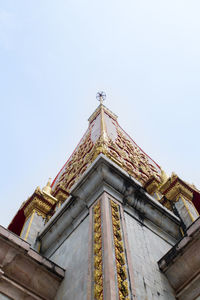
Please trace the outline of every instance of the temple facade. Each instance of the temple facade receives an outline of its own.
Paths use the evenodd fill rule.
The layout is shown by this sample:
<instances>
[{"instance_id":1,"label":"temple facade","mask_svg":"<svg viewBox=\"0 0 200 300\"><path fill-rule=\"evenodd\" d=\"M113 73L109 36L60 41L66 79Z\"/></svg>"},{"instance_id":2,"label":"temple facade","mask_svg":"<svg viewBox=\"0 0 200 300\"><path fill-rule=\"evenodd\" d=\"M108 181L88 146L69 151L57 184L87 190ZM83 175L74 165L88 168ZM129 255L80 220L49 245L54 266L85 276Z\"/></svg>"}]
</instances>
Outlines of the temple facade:
<instances>
[{"instance_id":1,"label":"temple facade","mask_svg":"<svg viewBox=\"0 0 200 300\"><path fill-rule=\"evenodd\" d=\"M99 93L100 104L89 119L88 129L69 159L52 182L48 181L47 185L41 189L37 187L31 196L23 203L7 229L0 227L0 299L87 300L187 300L200 299L200 217L200 190L180 178L174 173L168 178L160 166L142 150L120 126L116 115L103 105L102 93Z\"/></svg>"}]
</instances>

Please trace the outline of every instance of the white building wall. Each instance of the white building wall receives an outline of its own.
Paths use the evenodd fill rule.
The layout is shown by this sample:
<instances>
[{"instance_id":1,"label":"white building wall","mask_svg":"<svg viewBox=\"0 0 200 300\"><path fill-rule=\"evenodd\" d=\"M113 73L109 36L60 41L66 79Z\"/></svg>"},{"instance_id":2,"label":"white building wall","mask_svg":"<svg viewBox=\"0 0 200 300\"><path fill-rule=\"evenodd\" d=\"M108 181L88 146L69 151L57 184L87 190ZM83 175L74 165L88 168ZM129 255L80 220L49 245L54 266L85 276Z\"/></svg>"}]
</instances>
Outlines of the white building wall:
<instances>
[{"instance_id":1,"label":"white building wall","mask_svg":"<svg viewBox=\"0 0 200 300\"><path fill-rule=\"evenodd\" d=\"M89 217L87 217L70 235L54 253L49 257L52 261L60 266L66 270L65 277L61 284L56 296L55 300L83 300L87 299L88 260L88 252L89 230Z\"/></svg>"},{"instance_id":2,"label":"white building wall","mask_svg":"<svg viewBox=\"0 0 200 300\"><path fill-rule=\"evenodd\" d=\"M162 274L158 267L157 261L171 248L171 244L170 244L159 236L127 214L125 212L125 219L128 237L128 240L133 268L135 288L137 297L137 300L175 300L175 298L173 290L169 284L167 279L164 274Z\"/></svg>"}]
</instances>

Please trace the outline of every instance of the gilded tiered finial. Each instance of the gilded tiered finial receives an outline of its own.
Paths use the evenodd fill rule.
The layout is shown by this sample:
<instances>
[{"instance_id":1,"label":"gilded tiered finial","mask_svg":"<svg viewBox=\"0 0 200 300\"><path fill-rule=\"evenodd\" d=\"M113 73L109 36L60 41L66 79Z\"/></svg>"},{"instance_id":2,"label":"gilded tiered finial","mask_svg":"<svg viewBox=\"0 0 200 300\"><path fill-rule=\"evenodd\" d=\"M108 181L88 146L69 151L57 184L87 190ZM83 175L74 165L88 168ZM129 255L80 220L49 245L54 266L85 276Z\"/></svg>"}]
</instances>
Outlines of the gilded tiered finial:
<instances>
[{"instance_id":1,"label":"gilded tiered finial","mask_svg":"<svg viewBox=\"0 0 200 300\"><path fill-rule=\"evenodd\" d=\"M103 103L104 100L105 102L106 96L105 92L101 91L102 92L98 92L96 96L96 98L100 103L101 106Z\"/></svg>"},{"instance_id":2,"label":"gilded tiered finial","mask_svg":"<svg viewBox=\"0 0 200 300\"><path fill-rule=\"evenodd\" d=\"M51 194L51 179L50 177L46 185L42 190L48 194Z\"/></svg>"}]
</instances>

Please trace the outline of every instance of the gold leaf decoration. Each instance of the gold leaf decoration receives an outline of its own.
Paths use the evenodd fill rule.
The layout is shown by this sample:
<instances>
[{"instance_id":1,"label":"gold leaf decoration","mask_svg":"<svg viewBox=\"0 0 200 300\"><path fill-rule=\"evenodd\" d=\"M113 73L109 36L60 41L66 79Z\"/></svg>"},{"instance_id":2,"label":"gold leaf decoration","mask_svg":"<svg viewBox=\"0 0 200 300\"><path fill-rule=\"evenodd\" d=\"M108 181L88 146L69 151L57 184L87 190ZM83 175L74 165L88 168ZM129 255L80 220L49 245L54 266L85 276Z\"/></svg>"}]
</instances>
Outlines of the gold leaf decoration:
<instances>
[{"instance_id":1,"label":"gold leaf decoration","mask_svg":"<svg viewBox=\"0 0 200 300\"><path fill-rule=\"evenodd\" d=\"M97 300L103 300L103 271L102 250L102 240L101 219L101 204L100 199L95 205L93 209L93 216L94 224L93 222L94 236L93 250L94 260L94 275L93 273L94 281L94 299Z\"/></svg>"},{"instance_id":2,"label":"gold leaf decoration","mask_svg":"<svg viewBox=\"0 0 200 300\"><path fill-rule=\"evenodd\" d=\"M128 281L127 269L126 264L125 251L122 238L121 226L120 221L120 217L119 206L115 202L111 200L111 209L112 217L113 233L114 239L115 257L117 272L118 289L119 293L119 300L129 300L130 298L130 294L129 290Z\"/></svg>"}]
</instances>

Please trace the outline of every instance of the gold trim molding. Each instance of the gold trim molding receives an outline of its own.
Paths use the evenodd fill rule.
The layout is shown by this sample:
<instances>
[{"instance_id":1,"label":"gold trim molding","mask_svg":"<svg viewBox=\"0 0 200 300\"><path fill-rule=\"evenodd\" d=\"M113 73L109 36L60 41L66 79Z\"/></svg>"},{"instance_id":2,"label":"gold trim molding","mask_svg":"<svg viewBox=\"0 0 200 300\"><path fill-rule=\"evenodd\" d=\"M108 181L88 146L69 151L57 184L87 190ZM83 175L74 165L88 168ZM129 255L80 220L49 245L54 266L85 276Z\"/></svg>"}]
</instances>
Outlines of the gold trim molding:
<instances>
[{"instance_id":1,"label":"gold trim molding","mask_svg":"<svg viewBox=\"0 0 200 300\"><path fill-rule=\"evenodd\" d=\"M27 198L29 199L23 204L24 213L26 218L26 221L32 213L34 209L40 217L41 215L45 220L48 214L57 203L58 201L56 198L44 191L41 191L39 187L37 187L31 197Z\"/></svg>"},{"instance_id":2,"label":"gold trim molding","mask_svg":"<svg viewBox=\"0 0 200 300\"><path fill-rule=\"evenodd\" d=\"M30 215L30 219L27 230L25 236L24 240L26 241L28 237L32 223L35 213L35 210L33 210L32 213L32 215ZM23 233L23 230L22 231Z\"/></svg>"},{"instance_id":3,"label":"gold trim molding","mask_svg":"<svg viewBox=\"0 0 200 300\"><path fill-rule=\"evenodd\" d=\"M93 222L94 238L93 247L94 267L93 275L94 277L94 299L97 300L103 300L103 269L102 248L102 239L101 218L101 203L99 199L97 203L97 204L94 205L93 210Z\"/></svg>"},{"instance_id":4,"label":"gold trim molding","mask_svg":"<svg viewBox=\"0 0 200 300\"><path fill-rule=\"evenodd\" d=\"M156 191L157 191L160 184L160 182L157 178L153 177L144 185L144 187L149 194L151 195Z\"/></svg>"},{"instance_id":5,"label":"gold trim molding","mask_svg":"<svg viewBox=\"0 0 200 300\"><path fill-rule=\"evenodd\" d=\"M169 200L175 202L177 201L177 197L183 195L187 200L192 201L193 197L193 193L191 189L183 182L179 179L177 175L172 175L159 189L160 192Z\"/></svg>"},{"instance_id":6,"label":"gold trim molding","mask_svg":"<svg viewBox=\"0 0 200 300\"><path fill-rule=\"evenodd\" d=\"M24 210L24 213L26 218L26 220L29 216L33 211L33 210L37 211L37 214L43 216L41 217L46 218L46 216L50 210L51 208L51 204L48 204L44 202L40 199L36 197L34 197L26 207Z\"/></svg>"},{"instance_id":7,"label":"gold trim molding","mask_svg":"<svg viewBox=\"0 0 200 300\"><path fill-rule=\"evenodd\" d=\"M115 257L117 273L118 290L119 294L119 300L130 300L130 293L128 281L128 275L126 263L126 259L124 245L122 235L121 225L120 218L119 205L118 205L112 200L110 201L111 207L112 218L113 232L114 241Z\"/></svg>"},{"instance_id":8,"label":"gold trim molding","mask_svg":"<svg viewBox=\"0 0 200 300\"><path fill-rule=\"evenodd\" d=\"M69 194L72 188L86 170L101 152L115 163L125 170L128 174L134 177L142 183L143 185L153 177L159 182L161 183L161 168L153 162L131 139L120 127L115 117L101 104L90 119L90 122L95 121L96 116L100 114L100 135L95 142L92 141L91 136L92 129L94 124L90 123L89 127L82 139L66 164L59 174L53 186L53 193L57 198L61 197L65 200L63 195L58 195L60 188L67 194ZM110 117L116 130L116 136L114 141L108 134L108 125L105 118Z\"/></svg>"}]
</instances>

